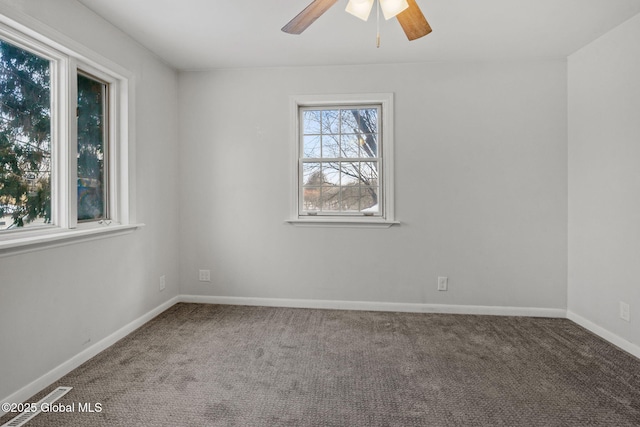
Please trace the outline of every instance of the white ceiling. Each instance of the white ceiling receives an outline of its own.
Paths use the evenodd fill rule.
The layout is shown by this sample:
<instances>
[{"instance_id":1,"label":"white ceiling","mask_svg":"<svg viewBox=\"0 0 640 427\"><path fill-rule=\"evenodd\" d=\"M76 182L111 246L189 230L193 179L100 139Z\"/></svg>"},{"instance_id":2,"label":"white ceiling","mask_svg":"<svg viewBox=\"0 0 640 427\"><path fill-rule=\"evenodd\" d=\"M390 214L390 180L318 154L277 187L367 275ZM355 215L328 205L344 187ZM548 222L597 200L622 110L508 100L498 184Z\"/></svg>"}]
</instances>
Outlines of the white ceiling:
<instances>
[{"instance_id":1,"label":"white ceiling","mask_svg":"<svg viewBox=\"0 0 640 427\"><path fill-rule=\"evenodd\" d=\"M396 19L381 22L381 48L375 48L375 11L366 23L344 12L348 0L341 0L299 36L282 33L279 29L311 2L309 0L78 0L128 34L176 68L185 69L388 63L398 62L493 60L540 58L563 58L640 12L640 0L416 0L433 28L433 33L409 43Z\"/></svg>"}]
</instances>

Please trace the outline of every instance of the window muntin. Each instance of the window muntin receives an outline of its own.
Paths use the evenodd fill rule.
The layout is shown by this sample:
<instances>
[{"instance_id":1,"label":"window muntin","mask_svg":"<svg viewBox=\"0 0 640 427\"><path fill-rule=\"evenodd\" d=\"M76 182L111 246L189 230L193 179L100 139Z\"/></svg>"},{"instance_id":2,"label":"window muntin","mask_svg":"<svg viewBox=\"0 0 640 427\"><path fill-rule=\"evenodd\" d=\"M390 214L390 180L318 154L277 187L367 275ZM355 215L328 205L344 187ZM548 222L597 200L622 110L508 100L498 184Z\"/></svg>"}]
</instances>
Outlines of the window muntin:
<instances>
[{"instance_id":1,"label":"window muntin","mask_svg":"<svg viewBox=\"0 0 640 427\"><path fill-rule=\"evenodd\" d=\"M108 111L108 83L102 81L79 71L77 78L77 215L78 221L91 221L108 219L109 198L108 191L108 133L107 115Z\"/></svg>"},{"instance_id":2,"label":"window muntin","mask_svg":"<svg viewBox=\"0 0 640 427\"><path fill-rule=\"evenodd\" d=\"M364 105L324 106L320 107L310 106L300 107L299 114L300 133L299 142L299 215L324 216L382 216L383 212L381 176L383 159L380 155L382 146L380 119L381 115L381 105Z\"/></svg>"},{"instance_id":3,"label":"window muntin","mask_svg":"<svg viewBox=\"0 0 640 427\"><path fill-rule=\"evenodd\" d=\"M51 224L52 218L51 199L52 157L52 148L51 61L45 58L4 40L0 39L0 231Z\"/></svg>"}]
</instances>

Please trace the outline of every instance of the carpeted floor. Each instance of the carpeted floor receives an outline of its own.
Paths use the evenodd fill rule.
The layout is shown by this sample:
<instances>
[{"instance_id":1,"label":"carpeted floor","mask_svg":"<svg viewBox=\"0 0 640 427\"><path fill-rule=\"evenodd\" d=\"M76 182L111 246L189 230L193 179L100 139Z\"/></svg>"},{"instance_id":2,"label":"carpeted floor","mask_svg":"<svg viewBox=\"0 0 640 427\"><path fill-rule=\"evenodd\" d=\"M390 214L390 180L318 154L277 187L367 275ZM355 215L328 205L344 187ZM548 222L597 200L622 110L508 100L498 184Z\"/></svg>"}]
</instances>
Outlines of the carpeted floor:
<instances>
[{"instance_id":1,"label":"carpeted floor","mask_svg":"<svg viewBox=\"0 0 640 427\"><path fill-rule=\"evenodd\" d=\"M178 304L29 400L35 402L59 385L74 387L59 403L101 403L101 413L42 413L26 426L243 426L344 426L348 427L391 426L640 426L640 361L567 320L559 319L298 309L188 304ZM12 418L6 415L0 424Z\"/></svg>"}]
</instances>

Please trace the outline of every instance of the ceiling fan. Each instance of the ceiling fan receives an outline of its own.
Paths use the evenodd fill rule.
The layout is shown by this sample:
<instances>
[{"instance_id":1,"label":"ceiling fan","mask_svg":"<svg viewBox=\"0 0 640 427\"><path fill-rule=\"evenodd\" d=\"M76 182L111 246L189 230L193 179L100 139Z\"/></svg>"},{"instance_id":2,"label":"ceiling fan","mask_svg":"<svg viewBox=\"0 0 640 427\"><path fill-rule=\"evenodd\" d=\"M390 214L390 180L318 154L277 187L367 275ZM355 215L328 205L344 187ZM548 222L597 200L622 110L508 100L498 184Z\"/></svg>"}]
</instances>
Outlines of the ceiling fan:
<instances>
[{"instance_id":1,"label":"ceiling fan","mask_svg":"<svg viewBox=\"0 0 640 427\"><path fill-rule=\"evenodd\" d=\"M378 0L386 20L395 16L400 24L409 40L414 40L429 34L432 30L426 19L420 9L415 0ZM300 34L339 0L315 0L310 4L288 23L282 29L282 31L291 34ZM374 0L349 0L346 11L354 15L363 20L367 20L373 6Z\"/></svg>"}]
</instances>

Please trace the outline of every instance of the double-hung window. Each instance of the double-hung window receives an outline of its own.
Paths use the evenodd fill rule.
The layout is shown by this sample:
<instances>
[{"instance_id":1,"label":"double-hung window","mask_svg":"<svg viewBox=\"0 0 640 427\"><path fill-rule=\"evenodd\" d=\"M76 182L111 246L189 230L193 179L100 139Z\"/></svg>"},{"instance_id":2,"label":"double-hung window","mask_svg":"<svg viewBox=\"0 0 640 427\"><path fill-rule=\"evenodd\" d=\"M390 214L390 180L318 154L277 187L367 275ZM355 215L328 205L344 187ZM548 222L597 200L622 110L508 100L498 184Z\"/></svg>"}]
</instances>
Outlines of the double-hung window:
<instances>
[{"instance_id":1,"label":"double-hung window","mask_svg":"<svg viewBox=\"0 0 640 427\"><path fill-rule=\"evenodd\" d=\"M393 173L392 94L375 94L370 95L322 96L292 96L295 150L295 193L291 223L318 225L353 225L388 226L395 223L393 216Z\"/></svg>"},{"instance_id":2,"label":"double-hung window","mask_svg":"<svg viewBox=\"0 0 640 427\"><path fill-rule=\"evenodd\" d=\"M50 39L38 32L29 30L29 34L15 29L4 20L0 25L0 249L35 244L52 240L75 238L80 234L101 234L100 229L113 225L112 230L121 230L131 223L129 203L127 107L129 94L127 73L113 70L114 64L91 55L81 54Z\"/></svg>"}]
</instances>

